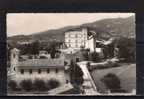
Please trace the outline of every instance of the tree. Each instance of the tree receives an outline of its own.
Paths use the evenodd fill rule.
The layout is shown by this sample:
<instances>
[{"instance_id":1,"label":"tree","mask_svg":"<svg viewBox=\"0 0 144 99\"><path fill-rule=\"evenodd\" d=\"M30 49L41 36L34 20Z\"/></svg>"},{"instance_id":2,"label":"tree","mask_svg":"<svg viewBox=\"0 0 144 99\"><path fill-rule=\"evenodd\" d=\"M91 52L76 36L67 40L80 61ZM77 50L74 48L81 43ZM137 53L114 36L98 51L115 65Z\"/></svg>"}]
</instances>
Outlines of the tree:
<instances>
[{"instance_id":1,"label":"tree","mask_svg":"<svg viewBox=\"0 0 144 99\"><path fill-rule=\"evenodd\" d=\"M17 48L20 50L20 54L24 55L25 54L35 55L39 53L40 47L40 42L37 40L33 42L28 44L24 44L20 45L22 44L17 44Z\"/></svg>"},{"instance_id":2,"label":"tree","mask_svg":"<svg viewBox=\"0 0 144 99\"><path fill-rule=\"evenodd\" d=\"M81 47L81 50L80 50L84 59L84 60L88 61L89 59L89 53L88 55L89 50L88 49L84 49L84 47Z\"/></svg>"},{"instance_id":3,"label":"tree","mask_svg":"<svg viewBox=\"0 0 144 99\"><path fill-rule=\"evenodd\" d=\"M25 80L22 80L20 83L21 88L25 90L26 91L31 91L33 88L33 84L31 80L29 79Z\"/></svg>"},{"instance_id":4,"label":"tree","mask_svg":"<svg viewBox=\"0 0 144 99\"><path fill-rule=\"evenodd\" d=\"M36 41L31 44L31 49L30 53L34 55L35 55L39 53L40 45L39 41Z\"/></svg>"},{"instance_id":5,"label":"tree","mask_svg":"<svg viewBox=\"0 0 144 99\"><path fill-rule=\"evenodd\" d=\"M8 88L10 88L10 90L16 91L17 89L17 85L16 81L12 80L8 81Z\"/></svg>"},{"instance_id":6,"label":"tree","mask_svg":"<svg viewBox=\"0 0 144 99\"><path fill-rule=\"evenodd\" d=\"M120 79L117 77L118 76L112 73L108 73L108 74L104 76L101 80L111 92L120 92L124 90L122 89L121 88L121 84Z\"/></svg>"},{"instance_id":7,"label":"tree","mask_svg":"<svg viewBox=\"0 0 144 99\"><path fill-rule=\"evenodd\" d=\"M135 62L135 59L136 55L135 57L136 48L135 43L135 39L131 38L126 38L122 37L118 39L117 42L117 47L119 48L119 52L118 56L119 58L123 58L126 60L124 61L131 62Z\"/></svg>"},{"instance_id":8,"label":"tree","mask_svg":"<svg viewBox=\"0 0 144 99\"><path fill-rule=\"evenodd\" d=\"M57 50L56 48L57 46L57 42L51 42L50 47L49 45L50 49L50 52L51 58L55 58Z\"/></svg>"},{"instance_id":9,"label":"tree","mask_svg":"<svg viewBox=\"0 0 144 99\"><path fill-rule=\"evenodd\" d=\"M36 79L33 84L35 90L39 91L43 91L47 90L46 85L44 81L40 79Z\"/></svg>"},{"instance_id":10,"label":"tree","mask_svg":"<svg viewBox=\"0 0 144 99\"><path fill-rule=\"evenodd\" d=\"M47 88L48 90L56 88L59 86L60 86L60 82L55 79L50 79L49 81L48 79L46 86L47 84Z\"/></svg>"},{"instance_id":11,"label":"tree","mask_svg":"<svg viewBox=\"0 0 144 99\"><path fill-rule=\"evenodd\" d=\"M75 63L72 61L71 62L70 69L70 73L71 83L75 85L79 85L78 86L83 84L84 81L83 76L83 72L79 66Z\"/></svg>"},{"instance_id":12,"label":"tree","mask_svg":"<svg viewBox=\"0 0 144 99\"><path fill-rule=\"evenodd\" d=\"M91 60L94 62L99 62L100 60L100 58L97 52L93 52L89 55L91 55Z\"/></svg>"}]
</instances>

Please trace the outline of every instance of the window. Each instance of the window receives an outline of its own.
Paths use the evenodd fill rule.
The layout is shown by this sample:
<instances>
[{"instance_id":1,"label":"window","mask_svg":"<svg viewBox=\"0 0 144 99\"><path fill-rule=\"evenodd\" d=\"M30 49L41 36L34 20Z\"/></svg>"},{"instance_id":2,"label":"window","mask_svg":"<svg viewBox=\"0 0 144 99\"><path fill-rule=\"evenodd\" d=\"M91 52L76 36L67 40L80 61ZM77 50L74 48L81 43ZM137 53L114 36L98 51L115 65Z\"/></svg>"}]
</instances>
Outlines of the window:
<instances>
[{"instance_id":1,"label":"window","mask_svg":"<svg viewBox=\"0 0 144 99\"><path fill-rule=\"evenodd\" d=\"M13 54L13 58L15 58L15 54Z\"/></svg>"},{"instance_id":2,"label":"window","mask_svg":"<svg viewBox=\"0 0 144 99\"><path fill-rule=\"evenodd\" d=\"M32 74L32 69L31 70L30 68L29 73Z\"/></svg>"},{"instance_id":3,"label":"window","mask_svg":"<svg viewBox=\"0 0 144 99\"><path fill-rule=\"evenodd\" d=\"M70 81L66 80L66 84L70 83L68 82Z\"/></svg>"},{"instance_id":4,"label":"window","mask_svg":"<svg viewBox=\"0 0 144 99\"><path fill-rule=\"evenodd\" d=\"M79 34L78 36L79 38L83 36Z\"/></svg>"},{"instance_id":5,"label":"window","mask_svg":"<svg viewBox=\"0 0 144 99\"><path fill-rule=\"evenodd\" d=\"M65 37L69 37L69 34L65 34Z\"/></svg>"},{"instance_id":6,"label":"window","mask_svg":"<svg viewBox=\"0 0 144 99\"><path fill-rule=\"evenodd\" d=\"M76 58L76 62L79 62L80 61L79 58Z\"/></svg>"},{"instance_id":7,"label":"window","mask_svg":"<svg viewBox=\"0 0 144 99\"><path fill-rule=\"evenodd\" d=\"M15 68L14 66L14 70L15 72Z\"/></svg>"},{"instance_id":8,"label":"window","mask_svg":"<svg viewBox=\"0 0 144 99\"><path fill-rule=\"evenodd\" d=\"M21 74L24 74L24 69L22 69L20 70Z\"/></svg>"},{"instance_id":9,"label":"window","mask_svg":"<svg viewBox=\"0 0 144 99\"><path fill-rule=\"evenodd\" d=\"M75 37L75 35L73 34L71 34L70 37Z\"/></svg>"},{"instance_id":10,"label":"window","mask_svg":"<svg viewBox=\"0 0 144 99\"><path fill-rule=\"evenodd\" d=\"M47 69L47 73L51 72L49 71L51 70Z\"/></svg>"},{"instance_id":11,"label":"window","mask_svg":"<svg viewBox=\"0 0 144 99\"><path fill-rule=\"evenodd\" d=\"M58 69L57 68L55 72L58 73Z\"/></svg>"},{"instance_id":12,"label":"window","mask_svg":"<svg viewBox=\"0 0 144 99\"><path fill-rule=\"evenodd\" d=\"M65 42L69 42L69 39L65 39Z\"/></svg>"},{"instance_id":13,"label":"window","mask_svg":"<svg viewBox=\"0 0 144 99\"><path fill-rule=\"evenodd\" d=\"M70 38L69 41L70 42L71 42Z\"/></svg>"},{"instance_id":14,"label":"window","mask_svg":"<svg viewBox=\"0 0 144 99\"><path fill-rule=\"evenodd\" d=\"M41 74L41 69L38 69L38 73Z\"/></svg>"},{"instance_id":15,"label":"window","mask_svg":"<svg viewBox=\"0 0 144 99\"><path fill-rule=\"evenodd\" d=\"M71 44L69 44L69 47L71 47Z\"/></svg>"},{"instance_id":16,"label":"window","mask_svg":"<svg viewBox=\"0 0 144 99\"><path fill-rule=\"evenodd\" d=\"M75 39L71 39L72 44L74 41L75 43Z\"/></svg>"}]
</instances>

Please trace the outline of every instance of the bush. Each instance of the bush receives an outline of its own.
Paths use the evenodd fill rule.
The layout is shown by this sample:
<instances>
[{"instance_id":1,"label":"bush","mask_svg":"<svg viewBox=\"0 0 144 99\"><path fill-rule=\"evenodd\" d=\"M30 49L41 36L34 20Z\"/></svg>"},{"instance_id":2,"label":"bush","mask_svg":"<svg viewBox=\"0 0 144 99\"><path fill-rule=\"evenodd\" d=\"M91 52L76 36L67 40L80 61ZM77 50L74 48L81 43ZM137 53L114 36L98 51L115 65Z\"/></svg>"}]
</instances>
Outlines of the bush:
<instances>
[{"instance_id":1,"label":"bush","mask_svg":"<svg viewBox=\"0 0 144 99\"><path fill-rule=\"evenodd\" d=\"M122 37L124 38L119 38L117 41L117 46L119 49L118 57L120 58L124 58L125 60L123 61L128 62L135 62L135 59L136 55L135 54L136 50L135 39L133 38L126 38Z\"/></svg>"},{"instance_id":2,"label":"bush","mask_svg":"<svg viewBox=\"0 0 144 99\"><path fill-rule=\"evenodd\" d=\"M56 88L60 86L60 82L57 80L55 79L51 79L47 81L47 88L48 90Z\"/></svg>"},{"instance_id":3,"label":"bush","mask_svg":"<svg viewBox=\"0 0 144 99\"><path fill-rule=\"evenodd\" d=\"M43 80L39 79L36 79L33 84L35 90L39 91L43 91L47 90L46 85L46 84Z\"/></svg>"},{"instance_id":4,"label":"bush","mask_svg":"<svg viewBox=\"0 0 144 99\"><path fill-rule=\"evenodd\" d=\"M70 70L69 68L70 72L70 80L71 84L79 86L82 85L84 81L83 76L83 72L79 66L77 64L72 61L71 60Z\"/></svg>"},{"instance_id":5,"label":"bush","mask_svg":"<svg viewBox=\"0 0 144 99\"><path fill-rule=\"evenodd\" d=\"M11 79L8 83L8 88L10 88L10 90L15 91L17 90L17 85L16 81L12 80Z\"/></svg>"},{"instance_id":6,"label":"bush","mask_svg":"<svg viewBox=\"0 0 144 99\"><path fill-rule=\"evenodd\" d=\"M33 88L33 84L31 80L29 79L27 80L22 80L20 83L21 88L26 91L31 91Z\"/></svg>"},{"instance_id":7,"label":"bush","mask_svg":"<svg viewBox=\"0 0 144 99\"><path fill-rule=\"evenodd\" d=\"M120 79L114 74L112 73L108 73L108 74L104 76L101 80L106 86L106 87L112 91L113 90L117 90L121 89L120 83Z\"/></svg>"},{"instance_id":8,"label":"bush","mask_svg":"<svg viewBox=\"0 0 144 99\"><path fill-rule=\"evenodd\" d=\"M91 58L91 60L94 62L100 62L101 60L98 53L96 52L92 52L91 54L90 52Z\"/></svg>"}]
</instances>

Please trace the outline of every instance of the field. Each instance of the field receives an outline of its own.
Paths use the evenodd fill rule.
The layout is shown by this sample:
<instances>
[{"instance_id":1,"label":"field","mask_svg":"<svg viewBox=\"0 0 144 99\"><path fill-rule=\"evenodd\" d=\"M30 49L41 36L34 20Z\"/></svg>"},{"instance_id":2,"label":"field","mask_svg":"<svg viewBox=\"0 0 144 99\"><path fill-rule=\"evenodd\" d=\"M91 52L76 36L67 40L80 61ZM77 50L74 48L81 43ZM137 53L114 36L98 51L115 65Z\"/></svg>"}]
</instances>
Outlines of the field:
<instances>
[{"instance_id":1,"label":"field","mask_svg":"<svg viewBox=\"0 0 144 99\"><path fill-rule=\"evenodd\" d=\"M134 89L136 89L136 64L128 64L124 63L126 64L121 64L123 65L119 67L115 67L106 69L95 70L91 72L91 74L97 87L98 91L104 93L106 90L106 88L103 82L101 82L101 78L105 75L109 73L113 73L117 75L119 78L121 82L121 87L127 91L128 92L130 92Z\"/></svg>"}]
</instances>

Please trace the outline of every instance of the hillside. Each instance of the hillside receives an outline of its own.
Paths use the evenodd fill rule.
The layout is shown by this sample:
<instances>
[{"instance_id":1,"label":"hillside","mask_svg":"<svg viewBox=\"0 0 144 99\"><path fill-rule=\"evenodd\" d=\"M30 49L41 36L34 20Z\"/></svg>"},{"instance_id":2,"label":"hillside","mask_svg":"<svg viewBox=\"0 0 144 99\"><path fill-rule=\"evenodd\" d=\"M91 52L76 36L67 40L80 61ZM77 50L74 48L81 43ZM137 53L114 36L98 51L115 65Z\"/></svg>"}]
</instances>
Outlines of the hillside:
<instances>
[{"instance_id":1,"label":"hillside","mask_svg":"<svg viewBox=\"0 0 144 99\"><path fill-rule=\"evenodd\" d=\"M9 37L8 40L10 39L11 40L25 40L23 39L30 40L47 40L45 41L53 40L55 39L59 41L63 41L64 39L64 31L68 30L69 29L81 27L85 26L96 31L98 34L99 32L101 36L102 35L105 33L108 33L114 36L118 36L133 37L134 39L135 35L135 20L134 16L130 16L132 17L124 18L119 18L105 19L98 21L92 22L94 23L89 23L83 24L79 26L69 26L58 29L44 31L44 32L35 33L31 35L27 36L22 36L24 35L19 36Z\"/></svg>"}]
</instances>

